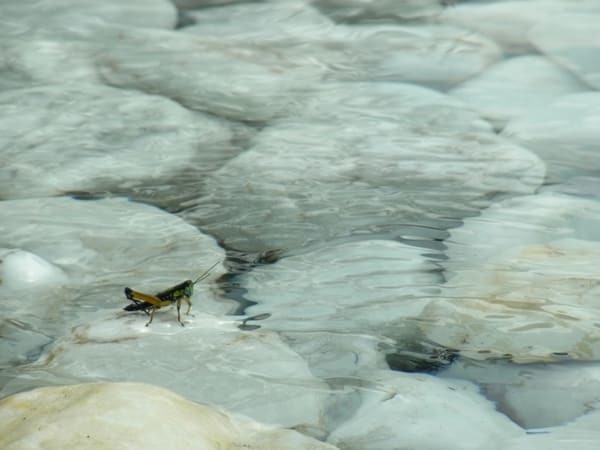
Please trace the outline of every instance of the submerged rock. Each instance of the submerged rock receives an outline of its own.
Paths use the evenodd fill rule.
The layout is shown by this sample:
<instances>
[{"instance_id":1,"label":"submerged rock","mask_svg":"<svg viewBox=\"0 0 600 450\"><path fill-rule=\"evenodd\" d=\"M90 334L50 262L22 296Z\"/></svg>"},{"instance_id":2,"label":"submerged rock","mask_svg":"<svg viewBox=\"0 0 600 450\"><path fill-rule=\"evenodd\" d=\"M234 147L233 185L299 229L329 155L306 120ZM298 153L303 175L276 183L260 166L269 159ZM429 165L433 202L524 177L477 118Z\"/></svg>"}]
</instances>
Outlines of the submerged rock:
<instances>
[{"instance_id":1,"label":"submerged rock","mask_svg":"<svg viewBox=\"0 0 600 450\"><path fill-rule=\"evenodd\" d=\"M254 269L242 278L243 285L247 290L246 298L258 304L247 309L249 314L272 312L272 317L264 323L265 327L285 332L293 331L313 332L323 330L340 333L357 332L380 335L395 328L403 329L399 322L418 316L433 294L438 291L441 280L435 261L424 256L425 250L397 242L381 240L364 240L320 247L307 253L284 258L275 264Z\"/></svg>"},{"instance_id":2,"label":"submerged rock","mask_svg":"<svg viewBox=\"0 0 600 450\"><path fill-rule=\"evenodd\" d=\"M0 28L12 28L14 33L30 32L41 29L49 31L60 31L71 29L92 27L100 22L118 24L131 27L171 28L175 26L177 14L174 6L169 0L129 0L125 3L115 0L108 0L100 2L74 2L70 0L52 0L51 2L34 0L3 0L3 23Z\"/></svg>"},{"instance_id":3,"label":"submerged rock","mask_svg":"<svg viewBox=\"0 0 600 450\"><path fill-rule=\"evenodd\" d=\"M563 362L544 364L516 364L505 361L477 361L461 358L439 374L442 378L464 379L477 383L486 397L497 405L498 409L525 429L536 429L566 425L600 406L600 365L596 362Z\"/></svg>"},{"instance_id":4,"label":"submerged rock","mask_svg":"<svg viewBox=\"0 0 600 450\"><path fill-rule=\"evenodd\" d=\"M531 38L531 33L537 25L553 19L558 26L547 28L548 32L557 41L567 41L571 38L569 34L562 34L562 25L569 28L570 19L564 17L566 13L579 12L597 14L600 10L595 0L580 0L576 1L564 0L505 0L501 1L469 2L453 2L437 17L438 21L471 29L491 38L500 45L509 54L524 54L535 53L536 48ZM574 24L573 27L580 27L580 24ZM591 22L597 19L590 19Z\"/></svg>"},{"instance_id":5,"label":"submerged rock","mask_svg":"<svg viewBox=\"0 0 600 450\"><path fill-rule=\"evenodd\" d=\"M303 38L307 40L313 39L315 33L320 35L328 29L334 26L333 22L314 8L305 0L298 0L286 1L277 0L264 2L243 2L220 7L215 7L189 11L188 15L193 18L193 25L186 27L181 31L198 35L204 35L211 38L218 36L229 39L241 39L262 42L270 42L283 40L287 37Z\"/></svg>"},{"instance_id":6,"label":"submerged rock","mask_svg":"<svg viewBox=\"0 0 600 450\"><path fill-rule=\"evenodd\" d=\"M326 49L340 47L347 50L336 55L334 51L329 53L331 70L327 79L336 80L409 82L441 90L447 89L479 73L499 59L502 54L497 44L483 36L464 29L446 25L430 25L399 25L357 25L346 28L340 28L337 36L333 34L333 39L323 39L322 47Z\"/></svg>"},{"instance_id":7,"label":"submerged rock","mask_svg":"<svg viewBox=\"0 0 600 450\"><path fill-rule=\"evenodd\" d=\"M569 72L545 57L534 55L528 55L504 60L488 68L478 76L465 82L451 90L450 94L459 98L478 110L499 129L502 129L508 120L525 116L534 109L547 108L547 104L563 95L589 90L584 84Z\"/></svg>"},{"instance_id":8,"label":"submerged rock","mask_svg":"<svg viewBox=\"0 0 600 450\"><path fill-rule=\"evenodd\" d=\"M133 89L170 98L191 109L246 122L260 122L292 113L302 99L322 77L325 69L316 63L308 60L300 61L279 51L247 43L233 42L216 38L210 39L175 32L134 29L107 29L104 39L117 45L104 49L99 56L97 62L102 78L110 85L126 89Z\"/></svg>"},{"instance_id":9,"label":"submerged rock","mask_svg":"<svg viewBox=\"0 0 600 450\"><path fill-rule=\"evenodd\" d=\"M371 83L343 84L323 85L322 93L307 100L304 114L266 126L253 140L251 148L229 162L207 179L203 194L182 216L215 235L227 245L244 251L261 251L265 248L293 248L350 236L376 234L403 233L405 225L429 236L432 229L438 229L438 239L445 229L456 226L463 217L471 215L503 195L532 193L542 182L546 170L540 160L529 151L499 138L490 131L490 127L460 102L423 88L405 84Z\"/></svg>"},{"instance_id":10,"label":"submerged rock","mask_svg":"<svg viewBox=\"0 0 600 450\"><path fill-rule=\"evenodd\" d=\"M271 427L243 418L239 418L209 406L191 402L167 390L147 384L127 383L98 383L40 388L11 396L0 401L0 445L4 450L31 449L101 448L122 449L136 448L159 449L181 449L214 450L227 448L299 450L335 449L335 447L302 435L294 431Z\"/></svg>"},{"instance_id":11,"label":"submerged rock","mask_svg":"<svg viewBox=\"0 0 600 450\"><path fill-rule=\"evenodd\" d=\"M494 405L479 394L475 385L467 382L443 380L423 374L405 374L387 371L365 374L363 380L353 379L365 399L362 405L353 417L331 433L327 441L347 450L395 450L404 448L430 450L450 448L458 450L477 449L503 450L508 439L524 436L524 431L504 416L494 410Z\"/></svg>"},{"instance_id":12,"label":"submerged rock","mask_svg":"<svg viewBox=\"0 0 600 450\"><path fill-rule=\"evenodd\" d=\"M600 243L570 239L529 246L515 247L503 252L479 267L479 276L473 276L473 272L454 277L442 293L442 297L426 307L422 315L422 326L428 338L444 346L460 350L463 355L476 359L505 358L520 363L557 360L565 357L582 360L594 360L600 357L600 331L597 325L600 320L598 294L600 290L600 277L590 262L600 257Z\"/></svg>"},{"instance_id":13,"label":"submerged rock","mask_svg":"<svg viewBox=\"0 0 600 450\"><path fill-rule=\"evenodd\" d=\"M0 321L0 335L3 337L0 340L0 371L6 377L0 376L0 384L5 383L9 376L6 376L11 368L18 365L29 363L38 359L39 356L47 345L52 342L52 338L35 329L19 318L13 318L3 317Z\"/></svg>"},{"instance_id":14,"label":"submerged rock","mask_svg":"<svg viewBox=\"0 0 600 450\"><path fill-rule=\"evenodd\" d=\"M266 25L261 28L257 25L252 28L223 23L201 24L184 29L189 33L198 35L206 41L218 36L225 42L243 49L249 41L307 67L312 66L315 62L324 69L323 76L326 80L359 81L381 81L410 82L440 89L446 89L479 73L485 68L499 59L501 51L495 43L478 34L448 25L392 25L370 24L348 26L323 23L319 16L311 18L302 7L301 12L309 16L304 21L297 14L288 20ZM247 6L251 10L258 12L256 7Z\"/></svg>"},{"instance_id":15,"label":"submerged rock","mask_svg":"<svg viewBox=\"0 0 600 450\"><path fill-rule=\"evenodd\" d=\"M600 88L600 45L595 37L600 31L600 7L597 2L592 2L593 7L573 9L578 14L569 14L551 18L535 27L529 37L539 50L564 66L596 90Z\"/></svg>"},{"instance_id":16,"label":"submerged rock","mask_svg":"<svg viewBox=\"0 0 600 450\"><path fill-rule=\"evenodd\" d=\"M600 138L600 93L591 91L561 96L555 99L548 104L529 110L528 113L509 121L502 134L507 138L535 152L546 164L548 171L549 182L561 182L571 177L584 175L597 176L600 159L597 149L597 144Z\"/></svg>"},{"instance_id":17,"label":"submerged rock","mask_svg":"<svg viewBox=\"0 0 600 450\"><path fill-rule=\"evenodd\" d=\"M5 162L0 177L0 198L16 198L50 196L66 192L119 190L126 191L137 185L173 178L193 165L216 160L214 154L231 146L232 130L227 124L214 118L191 112L165 98L116 89L100 85L78 84L72 85L54 85L0 92L0 108L4 113L0 120L0 144L4 149Z\"/></svg>"},{"instance_id":18,"label":"submerged rock","mask_svg":"<svg viewBox=\"0 0 600 450\"><path fill-rule=\"evenodd\" d=\"M394 0L313 0L313 4L322 11L338 21L342 21L353 22L382 20L403 22L402 21L428 18L441 10L441 6L439 0L404 0L400 1Z\"/></svg>"},{"instance_id":19,"label":"submerged rock","mask_svg":"<svg viewBox=\"0 0 600 450\"><path fill-rule=\"evenodd\" d=\"M0 46L0 69L2 73L0 80L0 91L5 90L31 87L40 84L91 83L102 84L94 64L93 49L90 43L70 40L50 33L43 33L33 32L23 34L3 36Z\"/></svg>"},{"instance_id":20,"label":"submerged rock","mask_svg":"<svg viewBox=\"0 0 600 450\"><path fill-rule=\"evenodd\" d=\"M245 0L172 0L173 4L182 9L192 9L218 6L230 4L243 2Z\"/></svg>"},{"instance_id":21,"label":"submerged rock","mask_svg":"<svg viewBox=\"0 0 600 450\"><path fill-rule=\"evenodd\" d=\"M596 450L600 436L600 412L596 409L563 426L553 427L533 431L528 435L509 440L505 444L502 450L562 450L576 445L578 450Z\"/></svg>"},{"instance_id":22,"label":"submerged rock","mask_svg":"<svg viewBox=\"0 0 600 450\"><path fill-rule=\"evenodd\" d=\"M559 360L563 359L594 360L600 356L598 321L598 295L600 280L593 261L600 256L600 236L597 231L600 220L600 202L557 194L544 194L507 200L484 211L480 217L468 219L462 227L452 230L447 252L449 259L445 263L447 280L439 297L425 308L421 317L422 328L428 338L441 345L460 350L462 354L475 359L508 358L519 363Z\"/></svg>"}]
</instances>

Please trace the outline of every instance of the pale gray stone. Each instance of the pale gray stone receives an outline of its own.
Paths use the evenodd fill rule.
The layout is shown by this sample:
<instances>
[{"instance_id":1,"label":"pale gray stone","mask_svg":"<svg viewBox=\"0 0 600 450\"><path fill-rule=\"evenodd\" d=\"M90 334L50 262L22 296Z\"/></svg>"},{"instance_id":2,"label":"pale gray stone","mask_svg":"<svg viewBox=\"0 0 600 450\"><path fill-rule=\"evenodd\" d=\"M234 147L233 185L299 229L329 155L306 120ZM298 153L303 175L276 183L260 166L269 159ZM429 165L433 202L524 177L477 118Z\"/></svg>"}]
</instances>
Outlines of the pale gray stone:
<instances>
[{"instance_id":1,"label":"pale gray stone","mask_svg":"<svg viewBox=\"0 0 600 450\"><path fill-rule=\"evenodd\" d=\"M476 2L458 2L447 7L437 18L438 22L456 25L476 31L492 39L497 43L509 54L527 54L536 52L536 47L530 38L530 32L539 24L551 19L557 19L557 23L565 23L564 14L577 12L597 14L600 10L598 2L594 0L504 0L502 1ZM558 30L549 30L553 36L558 37ZM562 35L557 39L562 39Z\"/></svg>"},{"instance_id":2,"label":"pale gray stone","mask_svg":"<svg viewBox=\"0 0 600 450\"><path fill-rule=\"evenodd\" d=\"M458 450L477 449L503 450L507 440L524 436L524 431L503 415L495 411L493 404L480 395L475 385L467 382L444 380L423 374L409 374L387 371L366 373L363 379L355 379L356 388L362 390L365 401L353 417L338 428L328 437L328 441L342 448L350 450L390 450L415 448L430 450L437 450L451 447Z\"/></svg>"},{"instance_id":3,"label":"pale gray stone","mask_svg":"<svg viewBox=\"0 0 600 450\"><path fill-rule=\"evenodd\" d=\"M547 167L549 182L565 181L574 176L597 176L599 164L598 142L600 138L600 93L593 91L560 96L547 104L531 110L528 113L510 120L501 135L535 152L545 163Z\"/></svg>"},{"instance_id":4,"label":"pale gray stone","mask_svg":"<svg viewBox=\"0 0 600 450\"><path fill-rule=\"evenodd\" d=\"M101 75L108 84L127 89L134 89L168 97L191 109L242 121L259 122L286 115L294 111L301 100L322 77L325 69L313 61L298 61L284 53L272 49L245 43L224 41L217 38L211 40L182 33L139 30L119 30L118 45L103 52L98 58L98 64ZM111 30L107 39L114 40L114 35Z\"/></svg>"},{"instance_id":5,"label":"pale gray stone","mask_svg":"<svg viewBox=\"0 0 600 450\"><path fill-rule=\"evenodd\" d=\"M600 282L593 261L600 256L600 201L553 193L518 197L493 205L477 217L466 219L463 226L452 230L450 238L446 240L448 260L444 262L446 283L437 299L427 305L421 317L425 335L434 342L452 348L473 359L507 358L520 363L571 360L595 360L600 355L598 321Z\"/></svg>"},{"instance_id":6,"label":"pale gray stone","mask_svg":"<svg viewBox=\"0 0 600 450\"><path fill-rule=\"evenodd\" d=\"M124 91L100 85L75 84L71 85L53 85L0 92L0 107L2 114L0 121L0 146L3 150L4 163L0 176L0 195L4 198L18 198L48 196L69 192L117 190L126 191L154 180L175 177L192 166L201 163L206 165L204 169L217 166L220 152L227 156L231 154L232 129L227 124L214 118L192 112L167 99L132 91Z\"/></svg>"},{"instance_id":7,"label":"pale gray stone","mask_svg":"<svg viewBox=\"0 0 600 450\"><path fill-rule=\"evenodd\" d=\"M318 8L336 20L341 21L355 22L379 20L396 21L403 21L428 18L441 11L441 6L439 0L313 0L312 3Z\"/></svg>"},{"instance_id":8,"label":"pale gray stone","mask_svg":"<svg viewBox=\"0 0 600 450\"><path fill-rule=\"evenodd\" d=\"M131 27L174 28L177 16L176 9L169 0L130 0L123 2L116 0L90 1L64 0L2 0L2 14L3 24L0 25L0 29L11 28L15 31L32 31L41 29L52 30L63 30L89 27L102 22L123 25Z\"/></svg>"},{"instance_id":9,"label":"pale gray stone","mask_svg":"<svg viewBox=\"0 0 600 450\"><path fill-rule=\"evenodd\" d=\"M306 102L307 117L299 114L293 119L279 121L266 128L253 139L251 148L228 163L206 180L204 196L183 217L204 227L232 247L250 251L261 251L267 248L291 248L348 236L390 232L391 223L399 233L403 224L443 229L457 225L452 219L459 219L491 204L488 195L532 193L542 182L545 170L540 160L529 151L499 138L489 131L489 126L464 106L440 94L410 85L373 83L371 90L368 84L348 84L344 94L337 93L335 99L327 97L333 90Z\"/></svg>"},{"instance_id":10,"label":"pale gray stone","mask_svg":"<svg viewBox=\"0 0 600 450\"><path fill-rule=\"evenodd\" d=\"M504 60L488 68L478 76L466 81L449 92L481 112L482 116L494 124L496 128L502 129L510 119L522 117L533 111L543 108L561 96L577 92L587 91L588 87L569 72L545 57L536 55L527 55Z\"/></svg>"},{"instance_id":11,"label":"pale gray stone","mask_svg":"<svg viewBox=\"0 0 600 450\"><path fill-rule=\"evenodd\" d=\"M515 364L504 361L477 361L460 359L440 373L441 377L453 379L467 379L480 385L483 394L497 405L498 409L524 428L531 429L566 426L571 422L589 412L597 409L600 405L600 365L596 362L585 363L577 362L562 362L551 364Z\"/></svg>"},{"instance_id":12,"label":"pale gray stone","mask_svg":"<svg viewBox=\"0 0 600 450\"><path fill-rule=\"evenodd\" d=\"M595 89L600 89L600 44L595 37L600 31L600 4L594 1L595 7L588 11L583 10L576 10L578 14L568 14L550 18L536 26L530 33L530 39L542 52L561 64Z\"/></svg>"}]
</instances>

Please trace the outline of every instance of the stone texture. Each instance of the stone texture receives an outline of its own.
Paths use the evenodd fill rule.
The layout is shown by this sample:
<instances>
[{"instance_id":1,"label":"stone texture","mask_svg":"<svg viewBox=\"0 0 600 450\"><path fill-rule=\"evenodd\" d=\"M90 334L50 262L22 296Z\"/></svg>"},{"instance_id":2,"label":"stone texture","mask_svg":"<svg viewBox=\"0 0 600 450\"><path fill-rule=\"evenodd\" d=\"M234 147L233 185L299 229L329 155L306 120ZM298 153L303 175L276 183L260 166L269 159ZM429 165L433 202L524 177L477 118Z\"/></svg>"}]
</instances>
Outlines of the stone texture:
<instances>
[{"instance_id":1,"label":"stone texture","mask_svg":"<svg viewBox=\"0 0 600 450\"><path fill-rule=\"evenodd\" d=\"M41 388L11 396L0 401L0 445L5 450L30 449L63 449L67 448L114 449L146 448L214 450L225 448L243 448L256 450L277 449L334 450L333 446L319 442L293 431L274 428L234 416L209 406L191 402L167 390L150 385L120 383L100 383Z\"/></svg>"}]
</instances>

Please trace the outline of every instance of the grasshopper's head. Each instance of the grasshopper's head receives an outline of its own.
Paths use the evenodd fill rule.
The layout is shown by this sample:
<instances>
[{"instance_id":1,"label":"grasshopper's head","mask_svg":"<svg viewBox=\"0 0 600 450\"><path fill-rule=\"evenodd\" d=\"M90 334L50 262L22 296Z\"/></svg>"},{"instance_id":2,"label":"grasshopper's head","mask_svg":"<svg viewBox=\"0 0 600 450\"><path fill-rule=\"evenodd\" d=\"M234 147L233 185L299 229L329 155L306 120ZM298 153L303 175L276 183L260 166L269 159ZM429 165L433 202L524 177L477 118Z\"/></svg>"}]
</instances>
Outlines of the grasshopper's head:
<instances>
[{"instance_id":1,"label":"grasshopper's head","mask_svg":"<svg viewBox=\"0 0 600 450\"><path fill-rule=\"evenodd\" d=\"M193 284L192 280L185 280L183 288L185 296L190 297L192 296L193 292L194 282Z\"/></svg>"}]
</instances>

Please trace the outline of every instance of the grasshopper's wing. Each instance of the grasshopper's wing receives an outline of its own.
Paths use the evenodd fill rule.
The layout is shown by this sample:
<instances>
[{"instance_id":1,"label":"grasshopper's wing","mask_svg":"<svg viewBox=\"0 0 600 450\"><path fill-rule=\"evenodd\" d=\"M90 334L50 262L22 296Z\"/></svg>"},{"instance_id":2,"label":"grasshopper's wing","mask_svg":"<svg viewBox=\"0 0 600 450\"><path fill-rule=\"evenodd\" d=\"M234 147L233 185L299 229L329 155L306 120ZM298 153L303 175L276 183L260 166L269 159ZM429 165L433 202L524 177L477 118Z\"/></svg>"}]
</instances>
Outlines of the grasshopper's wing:
<instances>
[{"instance_id":1,"label":"grasshopper's wing","mask_svg":"<svg viewBox=\"0 0 600 450\"><path fill-rule=\"evenodd\" d=\"M166 306L164 301L154 296L135 291L129 288L125 288L125 296L134 303L126 306L123 310L129 311L146 310L153 307L158 308Z\"/></svg>"}]
</instances>

